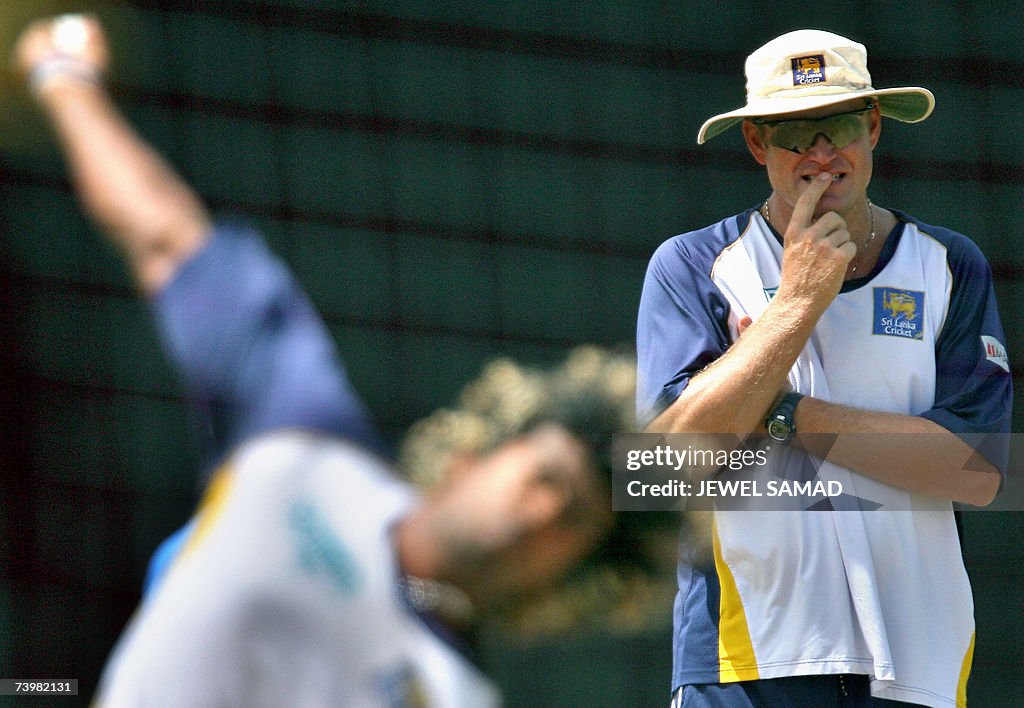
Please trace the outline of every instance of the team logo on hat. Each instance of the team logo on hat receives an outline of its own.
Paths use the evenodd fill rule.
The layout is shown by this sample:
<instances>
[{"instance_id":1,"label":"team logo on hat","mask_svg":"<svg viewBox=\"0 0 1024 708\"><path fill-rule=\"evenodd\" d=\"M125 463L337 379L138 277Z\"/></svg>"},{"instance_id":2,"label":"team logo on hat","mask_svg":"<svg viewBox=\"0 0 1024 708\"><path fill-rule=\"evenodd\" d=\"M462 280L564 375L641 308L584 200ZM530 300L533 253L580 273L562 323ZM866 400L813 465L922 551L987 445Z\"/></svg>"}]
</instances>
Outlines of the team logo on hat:
<instances>
[{"instance_id":1,"label":"team logo on hat","mask_svg":"<svg viewBox=\"0 0 1024 708\"><path fill-rule=\"evenodd\" d=\"M795 57L791 59L793 79L795 85L803 85L821 83L825 81L824 63L824 54Z\"/></svg>"},{"instance_id":2,"label":"team logo on hat","mask_svg":"<svg viewBox=\"0 0 1024 708\"><path fill-rule=\"evenodd\" d=\"M874 289L874 319L873 334L893 336L918 340L923 339L924 292L882 287Z\"/></svg>"}]
</instances>

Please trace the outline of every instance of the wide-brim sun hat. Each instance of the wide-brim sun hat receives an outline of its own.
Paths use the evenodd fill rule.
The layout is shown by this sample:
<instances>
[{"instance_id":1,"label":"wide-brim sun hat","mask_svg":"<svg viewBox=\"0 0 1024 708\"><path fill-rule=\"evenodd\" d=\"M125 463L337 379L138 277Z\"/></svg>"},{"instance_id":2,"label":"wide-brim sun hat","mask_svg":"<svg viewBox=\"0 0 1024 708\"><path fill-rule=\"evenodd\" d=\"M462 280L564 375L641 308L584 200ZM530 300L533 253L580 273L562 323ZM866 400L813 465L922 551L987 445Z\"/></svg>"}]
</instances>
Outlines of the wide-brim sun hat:
<instances>
[{"instance_id":1,"label":"wide-brim sun hat","mask_svg":"<svg viewBox=\"0 0 1024 708\"><path fill-rule=\"evenodd\" d=\"M787 33L772 40L753 52L745 62L747 103L744 107L714 116L706 121L700 129L697 140L700 145L747 118L776 116L825 107L860 97L876 97L882 115L907 123L921 122L930 115L934 107L934 95L922 87L873 88L867 66L867 54L864 45L830 32L807 29Z\"/></svg>"}]
</instances>

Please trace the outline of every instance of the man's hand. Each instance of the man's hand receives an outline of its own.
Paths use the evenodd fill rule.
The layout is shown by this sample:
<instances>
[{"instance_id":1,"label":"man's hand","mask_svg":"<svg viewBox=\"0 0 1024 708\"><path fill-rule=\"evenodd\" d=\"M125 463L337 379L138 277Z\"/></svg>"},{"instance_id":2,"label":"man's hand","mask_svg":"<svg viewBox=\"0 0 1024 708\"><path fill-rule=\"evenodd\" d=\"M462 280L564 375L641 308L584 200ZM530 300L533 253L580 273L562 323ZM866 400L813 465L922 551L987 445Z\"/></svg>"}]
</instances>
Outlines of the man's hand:
<instances>
[{"instance_id":1,"label":"man's hand","mask_svg":"<svg viewBox=\"0 0 1024 708\"><path fill-rule=\"evenodd\" d=\"M813 215L819 199L832 183L831 173L822 172L808 187L798 199L785 234L781 281L776 297L784 300L804 302L816 316L822 314L840 290L849 264L858 249L852 240L844 219L834 212L827 212L814 222Z\"/></svg>"},{"instance_id":2,"label":"man's hand","mask_svg":"<svg viewBox=\"0 0 1024 708\"><path fill-rule=\"evenodd\" d=\"M15 61L18 69L29 81L34 93L42 95L52 88L69 82L98 81L109 66L109 49L102 27L94 15L62 15L57 17L36 21L24 30L15 47Z\"/></svg>"},{"instance_id":3,"label":"man's hand","mask_svg":"<svg viewBox=\"0 0 1024 708\"><path fill-rule=\"evenodd\" d=\"M99 82L110 61L108 43L97 17L86 15L65 15L32 23L21 35L14 51L18 69L27 76L29 85L55 130L68 163L74 186L87 213L122 252L142 289L149 295L158 292L173 276L177 269L204 244L213 227L198 196L122 117Z\"/></svg>"}]
</instances>

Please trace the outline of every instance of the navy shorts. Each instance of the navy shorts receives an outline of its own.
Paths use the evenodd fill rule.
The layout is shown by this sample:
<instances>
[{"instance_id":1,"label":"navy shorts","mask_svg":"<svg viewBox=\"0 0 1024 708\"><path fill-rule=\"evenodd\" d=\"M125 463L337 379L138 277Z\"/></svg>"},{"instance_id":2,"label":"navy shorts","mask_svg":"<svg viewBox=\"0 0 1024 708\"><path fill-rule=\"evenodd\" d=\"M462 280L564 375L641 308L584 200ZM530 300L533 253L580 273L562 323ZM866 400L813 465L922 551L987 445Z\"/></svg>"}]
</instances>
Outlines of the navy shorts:
<instances>
[{"instance_id":1,"label":"navy shorts","mask_svg":"<svg viewBox=\"0 0 1024 708\"><path fill-rule=\"evenodd\" d=\"M680 687L673 695L670 708L878 708L920 705L871 697L869 677L865 675L844 674L840 675L824 675L802 676L718 684L697 684Z\"/></svg>"}]
</instances>

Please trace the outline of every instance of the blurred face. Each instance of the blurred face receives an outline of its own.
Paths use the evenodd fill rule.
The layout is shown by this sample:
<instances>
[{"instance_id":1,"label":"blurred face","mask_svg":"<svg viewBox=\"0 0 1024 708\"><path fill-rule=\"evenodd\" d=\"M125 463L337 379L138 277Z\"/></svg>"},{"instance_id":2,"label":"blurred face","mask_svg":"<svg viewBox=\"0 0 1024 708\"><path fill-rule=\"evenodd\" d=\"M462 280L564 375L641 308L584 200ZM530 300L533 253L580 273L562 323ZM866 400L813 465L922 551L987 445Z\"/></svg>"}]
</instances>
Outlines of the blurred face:
<instances>
[{"instance_id":1,"label":"blurred face","mask_svg":"<svg viewBox=\"0 0 1024 708\"><path fill-rule=\"evenodd\" d=\"M445 546L460 569L459 583L472 594L478 604L490 602L498 604L514 597L530 594L554 582L595 547L611 526L612 518L610 499L606 484L592 464L588 448L563 428L553 424L539 427L484 456L471 459L444 485L435 501L438 510L436 531L443 536Z\"/></svg>"},{"instance_id":2,"label":"blurred face","mask_svg":"<svg viewBox=\"0 0 1024 708\"><path fill-rule=\"evenodd\" d=\"M759 163L765 165L773 191L791 211L802 192L819 173L827 172L833 176L832 184L818 202L815 218L830 210L844 215L856 207L861 208L872 174L872 152L879 138L881 118L878 108L862 99L856 99L845 103L805 112L749 121L743 124L744 135L751 153Z\"/></svg>"}]
</instances>

